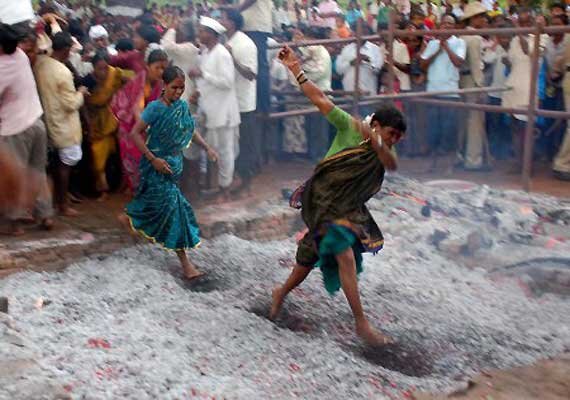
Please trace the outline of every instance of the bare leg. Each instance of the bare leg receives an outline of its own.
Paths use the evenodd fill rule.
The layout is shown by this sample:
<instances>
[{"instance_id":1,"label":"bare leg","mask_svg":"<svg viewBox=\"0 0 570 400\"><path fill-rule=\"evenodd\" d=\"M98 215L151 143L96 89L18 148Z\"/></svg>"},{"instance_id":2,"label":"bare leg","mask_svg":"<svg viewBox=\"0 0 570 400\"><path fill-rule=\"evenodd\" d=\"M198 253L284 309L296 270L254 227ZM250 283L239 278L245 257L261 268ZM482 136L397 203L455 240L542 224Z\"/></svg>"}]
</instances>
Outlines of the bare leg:
<instances>
[{"instance_id":1,"label":"bare leg","mask_svg":"<svg viewBox=\"0 0 570 400\"><path fill-rule=\"evenodd\" d=\"M383 345L391 342L391 340L374 329L370 325L364 314L359 294L358 287L356 269L356 263L352 247L335 256L339 266L339 272L341 285L352 311L355 319L356 333L367 343L371 345Z\"/></svg>"},{"instance_id":2,"label":"bare leg","mask_svg":"<svg viewBox=\"0 0 570 400\"><path fill-rule=\"evenodd\" d=\"M182 250L176 251L176 253L181 263L183 270L184 275L187 279L191 280L199 277L205 274L201 272L190 262L187 256L186 251Z\"/></svg>"},{"instance_id":3,"label":"bare leg","mask_svg":"<svg viewBox=\"0 0 570 400\"><path fill-rule=\"evenodd\" d=\"M296 287L305 280L311 271L311 268L298 265L295 265L294 269L289 276L286 281L282 286L278 286L273 289L272 296L272 303L269 318L271 320L275 319L281 308L284 300L287 295Z\"/></svg>"},{"instance_id":4,"label":"bare leg","mask_svg":"<svg viewBox=\"0 0 570 400\"><path fill-rule=\"evenodd\" d=\"M61 215L66 216L73 217L78 215L79 213L75 210L69 206L69 200L67 195L69 186L69 182L71 170L71 167L59 162L56 173L55 186L56 201L59 211Z\"/></svg>"}]
</instances>

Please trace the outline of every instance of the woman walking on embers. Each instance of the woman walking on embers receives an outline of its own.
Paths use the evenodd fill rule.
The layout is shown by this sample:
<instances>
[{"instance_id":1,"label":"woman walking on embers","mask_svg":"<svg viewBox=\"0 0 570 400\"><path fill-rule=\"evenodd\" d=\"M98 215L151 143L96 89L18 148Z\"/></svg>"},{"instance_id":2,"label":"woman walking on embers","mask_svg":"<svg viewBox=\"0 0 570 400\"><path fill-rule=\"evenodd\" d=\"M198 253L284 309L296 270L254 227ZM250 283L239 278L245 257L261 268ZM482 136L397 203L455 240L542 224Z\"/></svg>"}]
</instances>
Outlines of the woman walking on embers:
<instances>
[{"instance_id":1,"label":"woman walking on embers","mask_svg":"<svg viewBox=\"0 0 570 400\"><path fill-rule=\"evenodd\" d=\"M295 76L302 91L337 130L337 134L324 160L318 164L311 178L292 195L291 206L302 209L302 217L309 231L299 243L296 258L296 265L284 284L274 289L270 320L276 317L288 293L304 281L314 267L321 267L326 290L332 294L342 288L353 313L356 332L367 344L382 345L390 343L391 339L374 329L365 317L358 290L357 273L362 271L362 252L377 252L383 247L383 235L364 204L379 191L384 177L385 169L396 170L396 161L390 150L402 137L406 129L403 115L392 106L382 107L373 114L370 121L362 122L335 106L325 94L306 77L296 56L290 48L284 47L278 56L282 62Z\"/></svg>"},{"instance_id":2,"label":"woman walking on embers","mask_svg":"<svg viewBox=\"0 0 570 400\"><path fill-rule=\"evenodd\" d=\"M189 260L186 251L200 245L199 228L192 208L179 189L178 182L182 174L183 162L183 149L190 145L193 139L205 150L211 160L216 161L218 156L203 139L199 133L194 131L194 121L190 113L188 103L180 99L185 87L185 73L177 67L167 67L163 74L164 90L160 98L148 104L130 134L131 139L143 155L140 164L140 182L133 200L127 204L125 211L119 218L121 222L152 241L160 244L167 249L175 251L182 265L185 278L191 280L203 275ZM144 130L148 130L146 142L143 138Z\"/></svg>"}]
</instances>

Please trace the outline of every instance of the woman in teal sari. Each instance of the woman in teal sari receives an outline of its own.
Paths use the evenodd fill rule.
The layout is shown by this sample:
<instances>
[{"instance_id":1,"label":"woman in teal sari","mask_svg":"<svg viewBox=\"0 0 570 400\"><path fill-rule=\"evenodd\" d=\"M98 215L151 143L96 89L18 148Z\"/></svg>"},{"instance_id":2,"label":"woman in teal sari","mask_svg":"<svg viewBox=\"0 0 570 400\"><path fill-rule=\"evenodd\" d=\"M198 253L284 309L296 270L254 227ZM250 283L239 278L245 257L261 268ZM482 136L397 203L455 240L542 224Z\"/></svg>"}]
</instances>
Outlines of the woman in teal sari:
<instances>
[{"instance_id":1,"label":"woman in teal sari","mask_svg":"<svg viewBox=\"0 0 570 400\"><path fill-rule=\"evenodd\" d=\"M126 207L126 213L120 216L120 220L130 228L152 241L161 244L164 248L176 251L184 271L184 277L191 280L202 275L187 257L186 250L197 247L200 243L199 228L192 208L179 189L178 182L182 174L183 162L183 151L193 140L206 150L210 159L217 160L217 155L194 129L194 121L190 113L188 104L180 99L185 87L184 71L176 67L168 67L163 73L164 89L161 97L147 106L130 134L137 147L144 156L140 163L141 179L134 198ZM147 138L145 144L142 134L147 129Z\"/></svg>"}]
</instances>

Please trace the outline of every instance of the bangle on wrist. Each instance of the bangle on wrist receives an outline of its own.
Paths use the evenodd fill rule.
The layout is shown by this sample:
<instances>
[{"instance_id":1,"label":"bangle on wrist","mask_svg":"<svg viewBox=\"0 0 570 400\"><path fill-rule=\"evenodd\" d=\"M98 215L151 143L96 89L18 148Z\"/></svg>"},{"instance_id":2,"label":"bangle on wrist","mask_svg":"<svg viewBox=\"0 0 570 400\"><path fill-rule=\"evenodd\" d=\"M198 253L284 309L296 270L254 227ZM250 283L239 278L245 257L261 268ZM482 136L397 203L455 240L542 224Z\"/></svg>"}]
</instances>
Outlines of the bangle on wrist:
<instances>
[{"instance_id":1,"label":"bangle on wrist","mask_svg":"<svg viewBox=\"0 0 570 400\"><path fill-rule=\"evenodd\" d=\"M304 70L302 70L295 76L296 80L299 80L301 76L303 76L305 74Z\"/></svg>"},{"instance_id":2,"label":"bangle on wrist","mask_svg":"<svg viewBox=\"0 0 570 400\"><path fill-rule=\"evenodd\" d=\"M308 78L304 77L303 78L302 80L298 81L299 85L303 85L304 83L308 82Z\"/></svg>"}]
</instances>

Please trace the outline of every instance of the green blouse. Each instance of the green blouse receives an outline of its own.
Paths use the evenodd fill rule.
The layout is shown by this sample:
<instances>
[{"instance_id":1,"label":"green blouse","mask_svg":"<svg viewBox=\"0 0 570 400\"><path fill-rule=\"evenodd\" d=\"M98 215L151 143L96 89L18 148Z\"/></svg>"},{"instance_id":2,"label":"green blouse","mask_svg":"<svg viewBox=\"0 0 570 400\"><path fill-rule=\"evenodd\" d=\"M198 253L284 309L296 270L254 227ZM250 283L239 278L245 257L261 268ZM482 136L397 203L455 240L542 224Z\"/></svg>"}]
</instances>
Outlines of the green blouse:
<instances>
[{"instance_id":1,"label":"green blouse","mask_svg":"<svg viewBox=\"0 0 570 400\"><path fill-rule=\"evenodd\" d=\"M327 158L345 149L358 146L363 140L362 136L355 128L352 120L352 116L338 107L335 107L326 117L329 123L333 125L337 130L337 132L330 148L325 156Z\"/></svg>"}]
</instances>

